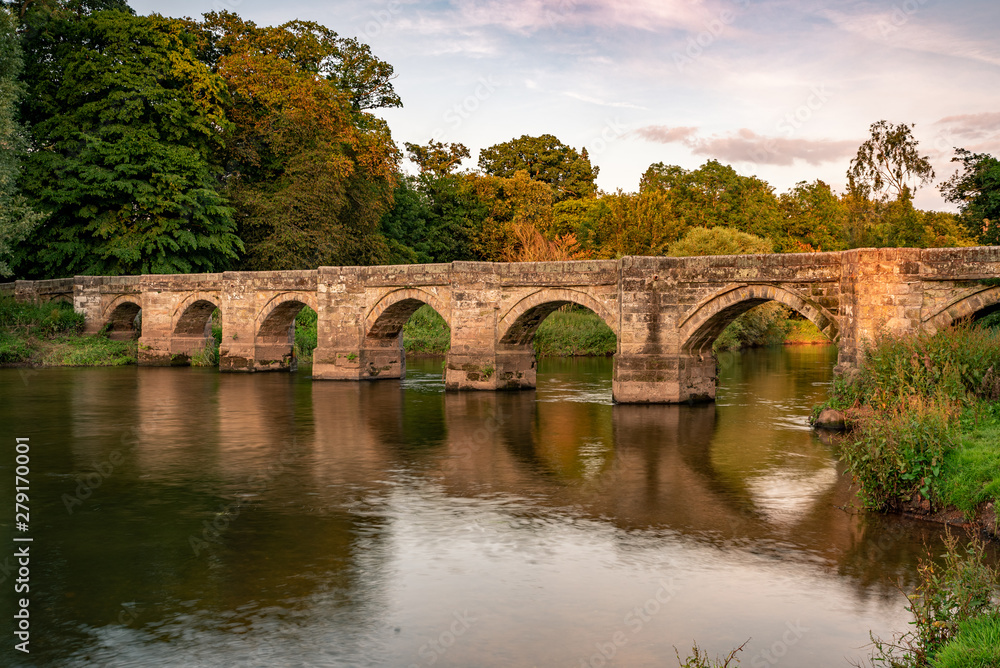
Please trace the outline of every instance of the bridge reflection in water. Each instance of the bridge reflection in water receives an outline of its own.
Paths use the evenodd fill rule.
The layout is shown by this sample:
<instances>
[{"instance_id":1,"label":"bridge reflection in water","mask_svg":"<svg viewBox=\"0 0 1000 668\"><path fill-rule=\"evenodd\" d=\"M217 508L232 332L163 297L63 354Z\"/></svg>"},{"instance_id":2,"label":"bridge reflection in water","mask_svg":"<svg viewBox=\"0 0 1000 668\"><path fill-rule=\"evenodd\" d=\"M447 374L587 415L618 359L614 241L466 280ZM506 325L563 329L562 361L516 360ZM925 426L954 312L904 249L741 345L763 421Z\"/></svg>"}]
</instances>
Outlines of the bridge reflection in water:
<instances>
[{"instance_id":1,"label":"bridge reflection in water","mask_svg":"<svg viewBox=\"0 0 1000 668\"><path fill-rule=\"evenodd\" d=\"M299 374L222 375L195 369L59 370L42 372L15 394L3 383L3 419L30 419L33 405L62 406L37 442L41 499L73 494L77 478L110 461L120 462L71 514L58 507L36 541L46 543L38 568L51 576L39 598L52 634L39 639L38 665L81 665L82 656L103 665L287 665L294 661L325 665L428 665L431 640L462 631L435 665L578 665L620 630L630 642L616 649L622 665L662 665L694 637L714 654L753 637L746 660L781 639L790 623L812 629L787 649L789 665L835 666L858 654L870 628L884 634L907 623L893 583L913 579L916 558L936 530L889 519L866 519L843 510L852 497L831 445L819 441L804 422L810 406L824 397L837 351L825 346L725 356L720 360L720 393L715 405L612 405L609 360L546 361L538 389L515 393L443 392L439 361L412 362L407 380L381 383L313 383ZM676 585L661 610L637 627L629 612L657 597L665 583Z\"/></svg>"}]
</instances>

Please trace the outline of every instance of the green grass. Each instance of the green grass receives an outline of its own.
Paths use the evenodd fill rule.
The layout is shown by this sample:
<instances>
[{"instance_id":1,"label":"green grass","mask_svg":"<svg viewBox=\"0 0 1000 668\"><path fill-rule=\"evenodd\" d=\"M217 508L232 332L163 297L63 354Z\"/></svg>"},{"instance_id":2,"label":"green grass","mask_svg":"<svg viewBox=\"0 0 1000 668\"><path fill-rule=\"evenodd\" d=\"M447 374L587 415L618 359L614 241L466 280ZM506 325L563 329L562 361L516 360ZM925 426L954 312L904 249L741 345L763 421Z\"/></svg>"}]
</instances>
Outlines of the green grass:
<instances>
[{"instance_id":1,"label":"green grass","mask_svg":"<svg viewBox=\"0 0 1000 668\"><path fill-rule=\"evenodd\" d=\"M33 361L44 366L123 366L137 363L138 346L136 340L120 341L112 340L100 335L91 336L62 336L41 342Z\"/></svg>"},{"instance_id":2,"label":"green grass","mask_svg":"<svg viewBox=\"0 0 1000 668\"><path fill-rule=\"evenodd\" d=\"M971 515L980 504L987 501L1000 502L1000 403L990 402L982 405L978 411L967 411L962 421L962 431L958 447L946 453L944 460L944 471L941 495L943 502L964 512L967 516Z\"/></svg>"},{"instance_id":3,"label":"green grass","mask_svg":"<svg viewBox=\"0 0 1000 668\"><path fill-rule=\"evenodd\" d=\"M1000 614L993 614L960 622L957 636L942 648L932 661L933 668L995 668L1000 665Z\"/></svg>"},{"instance_id":4,"label":"green grass","mask_svg":"<svg viewBox=\"0 0 1000 668\"><path fill-rule=\"evenodd\" d=\"M450 329L444 319L429 305L425 304L418 309L404 325L403 330L403 345L407 353L443 355L450 349Z\"/></svg>"},{"instance_id":5,"label":"green grass","mask_svg":"<svg viewBox=\"0 0 1000 668\"><path fill-rule=\"evenodd\" d=\"M553 313L541 323L534 337L534 347L537 355L546 356L606 356L613 355L617 348L617 340L614 333L602 319L594 312L580 307L574 307L570 310L560 310Z\"/></svg>"}]
</instances>

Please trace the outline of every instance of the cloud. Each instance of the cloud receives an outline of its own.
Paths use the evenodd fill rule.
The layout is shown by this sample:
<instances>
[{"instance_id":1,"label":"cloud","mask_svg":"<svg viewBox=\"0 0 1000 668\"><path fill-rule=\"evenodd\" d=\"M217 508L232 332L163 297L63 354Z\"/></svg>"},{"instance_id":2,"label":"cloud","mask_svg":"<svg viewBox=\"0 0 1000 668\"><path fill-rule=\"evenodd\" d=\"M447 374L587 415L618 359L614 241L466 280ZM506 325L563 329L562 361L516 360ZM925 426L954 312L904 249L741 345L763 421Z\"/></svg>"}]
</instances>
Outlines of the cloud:
<instances>
[{"instance_id":1,"label":"cloud","mask_svg":"<svg viewBox=\"0 0 1000 668\"><path fill-rule=\"evenodd\" d=\"M668 143L683 142L693 135L697 132L697 128L685 126L675 127L672 128L664 125L652 125L638 128L633 132L648 141L667 144Z\"/></svg>"},{"instance_id":2,"label":"cloud","mask_svg":"<svg viewBox=\"0 0 1000 668\"><path fill-rule=\"evenodd\" d=\"M597 98L570 91L566 91L562 95L578 100L596 105L605 106L616 108L625 108L645 110L647 108L627 102L610 102Z\"/></svg>"},{"instance_id":3,"label":"cloud","mask_svg":"<svg viewBox=\"0 0 1000 668\"><path fill-rule=\"evenodd\" d=\"M692 153L733 163L742 162L783 166L791 166L797 159L815 166L854 155L860 142L852 140L813 139L774 137L758 134L744 127L734 132L704 137L697 136L697 129L692 127L670 127L659 125L652 125L636 129L633 133L647 140L659 143L681 143L688 147Z\"/></svg>"},{"instance_id":4,"label":"cloud","mask_svg":"<svg viewBox=\"0 0 1000 668\"><path fill-rule=\"evenodd\" d=\"M420 19L400 21L411 31L426 35L451 35L458 31L501 30L524 36L528 36L541 31L570 28L594 28L609 29L625 27L648 32L655 32L670 29L703 30L706 23L718 13L710 8L716 1L694 2L687 0L453 0L440 10L422 10Z\"/></svg>"},{"instance_id":5,"label":"cloud","mask_svg":"<svg viewBox=\"0 0 1000 668\"><path fill-rule=\"evenodd\" d=\"M934 22L925 14L923 6L928 0L922 0L912 8L905 4L897 5L887 11L858 11L850 14L830 9L822 11L821 15L845 32L896 48L955 58L961 58L991 65L1000 65L1000 51L995 40L974 38L967 32L939 22Z\"/></svg>"}]
</instances>

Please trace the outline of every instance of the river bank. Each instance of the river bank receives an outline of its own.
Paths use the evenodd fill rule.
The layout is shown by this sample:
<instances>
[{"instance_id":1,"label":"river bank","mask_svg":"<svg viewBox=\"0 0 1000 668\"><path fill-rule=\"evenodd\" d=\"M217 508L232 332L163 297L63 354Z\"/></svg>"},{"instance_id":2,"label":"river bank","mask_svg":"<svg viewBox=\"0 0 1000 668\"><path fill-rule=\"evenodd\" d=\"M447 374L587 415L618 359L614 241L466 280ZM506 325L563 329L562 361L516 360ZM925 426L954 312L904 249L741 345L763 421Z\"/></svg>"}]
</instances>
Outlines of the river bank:
<instances>
[{"instance_id":1,"label":"river bank","mask_svg":"<svg viewBox=\"0 0 1000 668\"><path fill-rule=\"evenodd\" d=\"M938 332L900 337L882 335L865 351L856 372L835 382L829 399L814 410L814 422L822 422L820 414L828 409L840 415L848 432L838 446L858 489L858 501L868 510L899 513L933 521L975 527L996 537L999 533L996 508L1000 495L1000 331L967 326Z\"/></svg>"}]
</instances>

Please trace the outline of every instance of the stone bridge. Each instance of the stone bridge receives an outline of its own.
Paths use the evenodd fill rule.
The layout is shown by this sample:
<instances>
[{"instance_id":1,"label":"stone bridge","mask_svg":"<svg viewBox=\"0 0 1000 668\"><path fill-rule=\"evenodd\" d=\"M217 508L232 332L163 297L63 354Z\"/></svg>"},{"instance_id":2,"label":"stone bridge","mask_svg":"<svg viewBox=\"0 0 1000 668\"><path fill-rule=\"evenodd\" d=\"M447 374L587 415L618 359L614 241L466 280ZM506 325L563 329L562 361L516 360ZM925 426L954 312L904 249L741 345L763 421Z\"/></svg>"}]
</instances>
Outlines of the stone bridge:
<instances>
[{"instance_id":1,"label":"stone bridge","mask_svg":"<svg viewBox=\"0 0 1000 668\"><path fill-rule=\"evenodd\" d=\"M106 329L114 338L134 337L140 310L139 365L184 365L209 339L211 314L218 307L222 321L220 371L245 372L293 368L294 316L307 305L318 313L318 340L312 372L314 379L357 380L400 378L405 372L402 326L423 303L432 306L451 326L451 348L446 360L445 381L448 390L490 390L534 388L537 368L531 341L541 321L560 306L573 302L597 313L618 337L612 382L615 401L626 403L668 403L714 399L717 367L710 345L735 317L757 305L774 299L809 319L839 347L838 370L855 366L860 346L881 328L896 333L938 329L1000 307L1000 246L952 249L863 249L826 253L691 257L625 257L618 260L527 263L456 262L448 264L357 267L322 267L317 270L110 277L83 276L0 285L0 290L23 300L65 300L85 316L88 333Z\"/></svg>"}]
</instances>

